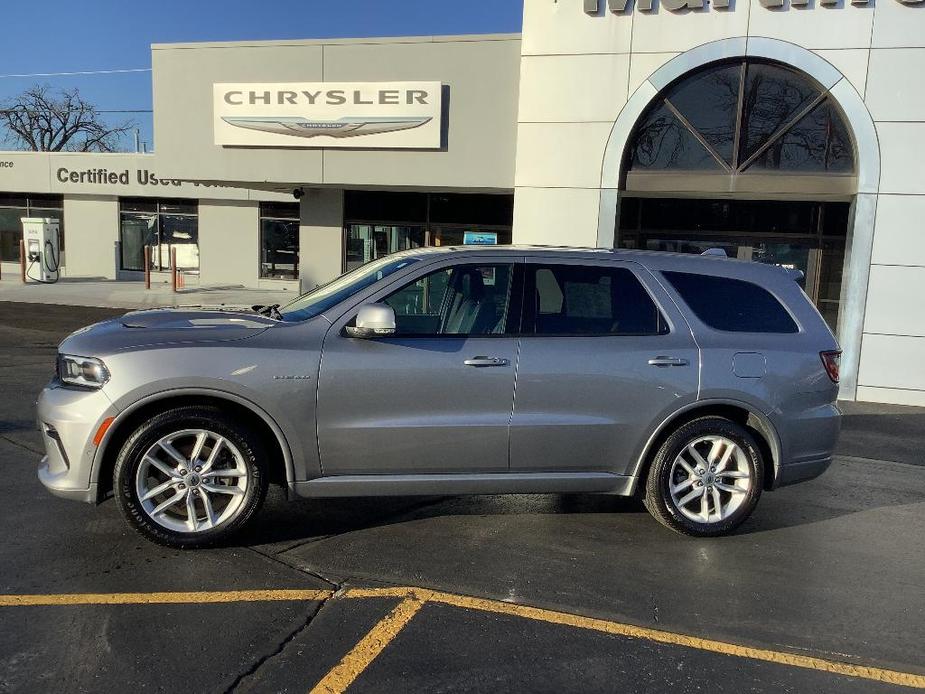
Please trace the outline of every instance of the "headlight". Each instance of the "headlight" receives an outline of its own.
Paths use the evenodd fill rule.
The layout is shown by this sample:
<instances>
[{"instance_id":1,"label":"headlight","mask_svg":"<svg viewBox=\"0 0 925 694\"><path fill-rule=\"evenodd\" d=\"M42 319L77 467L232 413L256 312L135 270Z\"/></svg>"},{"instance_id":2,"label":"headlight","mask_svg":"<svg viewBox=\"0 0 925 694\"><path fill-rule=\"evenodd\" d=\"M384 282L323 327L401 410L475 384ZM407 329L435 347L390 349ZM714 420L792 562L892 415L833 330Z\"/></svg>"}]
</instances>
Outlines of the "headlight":
<instances>
[{"instance_id":1,"label":"headlight","mask_svg":"<svg viewBox=\"0 0 925 694\"><path fill-rule=\"evenodd\" d=\"M67 385L96 389L102 387L110 378L109 371L103 362L96 358L59 354L57 361L57 374L60 381Z\"/></svg>"}]
</instances>

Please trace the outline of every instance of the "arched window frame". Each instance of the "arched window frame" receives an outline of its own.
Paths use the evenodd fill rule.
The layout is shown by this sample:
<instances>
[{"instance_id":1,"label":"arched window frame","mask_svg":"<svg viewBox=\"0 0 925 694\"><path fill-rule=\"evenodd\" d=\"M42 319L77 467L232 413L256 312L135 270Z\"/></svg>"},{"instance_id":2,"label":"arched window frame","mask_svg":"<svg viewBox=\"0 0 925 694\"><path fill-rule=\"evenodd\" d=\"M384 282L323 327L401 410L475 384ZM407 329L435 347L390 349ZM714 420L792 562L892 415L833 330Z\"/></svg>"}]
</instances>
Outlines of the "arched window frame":
<instances>
[{"instance_id":1,"label":"arched window frame","mask_svg":"<svg viewBox=\"0 0 925 694\"><path fill-rule=\"evenodd\" d=\"M726 193L766 194L773 197L799 194L832 196L846 199L857 190L857 147L847 120L836 99L831 96L830 91L811 76L788 65L774 60L739 57L734 59L711 62L681 76L666 87L651 101L639 118L624 150L620 189L631 192ZM835 172L823 169L808 171L750 169L760 157L787 135L795 125L823 104L827 104L839 118L841 127L848 135L852 152L851 170ZM771 65L797 74L817 89L818 94L794 112L756 150L741 158L746 75L749 65ZM669 95L679 86L702 75L705 71L723 66L738 66L739 78L731 163L721 154L671 101ZM633 167L633 156L640 126L649 114L663 105L704 148L717 165L715 170L689 169L641 169Z\"/></svg>"}]
</instances>

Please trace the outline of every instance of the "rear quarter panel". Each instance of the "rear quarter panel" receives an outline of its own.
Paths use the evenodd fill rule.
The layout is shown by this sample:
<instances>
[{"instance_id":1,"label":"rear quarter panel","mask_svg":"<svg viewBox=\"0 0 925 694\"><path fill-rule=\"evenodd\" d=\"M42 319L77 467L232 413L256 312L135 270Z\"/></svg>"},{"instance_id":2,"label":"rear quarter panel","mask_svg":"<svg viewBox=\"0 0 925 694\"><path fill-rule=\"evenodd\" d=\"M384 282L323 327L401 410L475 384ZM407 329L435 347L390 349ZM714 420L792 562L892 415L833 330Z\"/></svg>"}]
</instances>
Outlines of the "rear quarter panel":
<instances>
[{"instance_id":1,"label":"rear quarter panel","mask_svg":"<svg viewBox=\"0 0 925 694\"><path fill-rule=\"evenodd\" d=\"M755 283L767 290L785 307L799 328L797 333L760 333L719 331L706 325L686 304L670 283L662 276L664 289L683 307L701 350L701 400L741 401L765 414L777 431L781 447L780 456L782 464L830 455L838 437L838 412L835 405L838 389L824 370L819 352L838 349L838 343L829 328L798 284L779 268L748 262L695 256L691 258L673 257L660 263L653 261L652 268L659 276L661 270L719 275Z\"/></svg>"}]
</instances>

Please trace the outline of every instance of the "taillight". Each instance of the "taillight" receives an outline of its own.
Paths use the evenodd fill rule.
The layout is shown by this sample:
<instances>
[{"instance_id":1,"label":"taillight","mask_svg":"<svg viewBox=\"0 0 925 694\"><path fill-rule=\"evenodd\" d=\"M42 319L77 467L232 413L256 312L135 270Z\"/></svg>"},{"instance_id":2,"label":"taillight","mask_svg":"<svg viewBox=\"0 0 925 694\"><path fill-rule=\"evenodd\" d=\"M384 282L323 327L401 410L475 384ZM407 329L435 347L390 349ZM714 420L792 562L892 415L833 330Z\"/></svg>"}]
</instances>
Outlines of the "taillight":
<instances>
[{"instance_id":1,"label":"taillight","mask_svg":"<svg viewBox=\"0 0 925 694\"><path fill-rule=\"evenodd\" d=\"M824 351L819 353L827 374L833 383L839 383L839 375L841 351Z\"/></svg>"}]
</instances>

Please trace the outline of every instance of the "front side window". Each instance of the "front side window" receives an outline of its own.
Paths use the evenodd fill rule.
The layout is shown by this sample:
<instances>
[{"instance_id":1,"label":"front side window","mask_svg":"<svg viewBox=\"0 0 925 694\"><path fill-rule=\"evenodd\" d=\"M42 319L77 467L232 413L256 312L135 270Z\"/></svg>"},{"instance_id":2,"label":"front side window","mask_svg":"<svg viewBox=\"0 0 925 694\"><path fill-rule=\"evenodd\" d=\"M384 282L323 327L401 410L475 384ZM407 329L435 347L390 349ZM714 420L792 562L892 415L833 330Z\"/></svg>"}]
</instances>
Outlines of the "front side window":
<instances>
[{"instance_id":1,"label":"front side window","mask_svg":"<svg viewBox=\"0 0 925 694\"><path fill-rule=\"evenodd\" d=\"M602 266L560 265L528 265L526 293L529 320L523 332L539 335L656 335L668 332L667 324L653 300L632 272L628 269Z\"/></svg>"},{"instance_id":2,"label":"front side window","mask_svg":"<svg viewBox=\"0 0 925 694\"><path fill-rule=\"evenodd\" d=\"M260 203L260 278L293 280L298 279L299 249L299 231L300 215L298 203Z\"/></svg>"},{"instance_id":3,"label":"front side window","mask_svg":"<svg viewBox=\"0 0 925 694\"><path fill-rule=\"evenodd\" d=\"M513 265L508 264L463 265L440 269L411 282L382 300L394 310L396 317L396 334L400 336L477 335L501 335L508 330Z\"/></svg>"},{"instance_id":4,"label":"front side window","mask_svg":"<svg viewBox=\"0 0 925 694\"><path fill-rule=\"evenodd\" d=\"M684 301L704 324L717 330L736 332L767 333L794 333L799 331L796 323L779 301L768 291L754 283L731 278L680 272L662 272L665 277L677 291Z\"/></svg>"}]
</instances>

